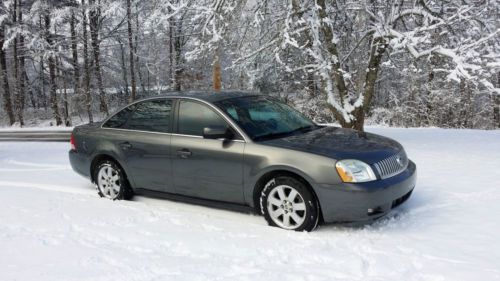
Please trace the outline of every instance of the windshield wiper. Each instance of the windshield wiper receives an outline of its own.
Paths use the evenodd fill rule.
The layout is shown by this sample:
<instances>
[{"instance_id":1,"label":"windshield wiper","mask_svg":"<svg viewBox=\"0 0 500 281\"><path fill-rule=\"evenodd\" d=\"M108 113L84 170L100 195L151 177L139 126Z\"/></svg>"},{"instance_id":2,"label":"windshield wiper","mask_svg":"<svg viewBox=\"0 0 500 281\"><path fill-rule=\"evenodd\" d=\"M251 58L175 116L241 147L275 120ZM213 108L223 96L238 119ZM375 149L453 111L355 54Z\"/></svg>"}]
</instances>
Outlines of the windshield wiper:
<instances>
[{"instance_id":1,"label":"windshield wiper","mask_svg":"<svg viewBox=\"0 0 500 281\"><path fill-rule=\"evenodd\" d=\"M307 132L313 130L318 126L314 125L309 125L307 126L303 126L298 128L291 131L290 132L290 133L294 134L292 133L301 132Z\"/></svg>"},{"instance_id":2,"label":"windshield wiper","mask_svg":"<svg viewBox=\"0 0 500 281\"><path fill-rule=\"evenodd\" d=\"M307 132L313 130L318 127L315 125L309 125L307 126L303 126L295 129L291 131L276 133L271 133L258 136L254 138L254 141L258 141L270 139L277 138L294 135L295 134L299 132Z\"/></svg>"},{"instance_id":3,"label":"windshield wiper","mask_svg":"<svg viewBox=\"0 0 500 281\"><path fill-rule=\"evenodd\" d=\"M272 133L256 136L254 139L254 141L258 141L265 140L269 139L282 137L286 136L290 134L290 132L282 132L278 133Z\"/></svg>"}]
</instances>

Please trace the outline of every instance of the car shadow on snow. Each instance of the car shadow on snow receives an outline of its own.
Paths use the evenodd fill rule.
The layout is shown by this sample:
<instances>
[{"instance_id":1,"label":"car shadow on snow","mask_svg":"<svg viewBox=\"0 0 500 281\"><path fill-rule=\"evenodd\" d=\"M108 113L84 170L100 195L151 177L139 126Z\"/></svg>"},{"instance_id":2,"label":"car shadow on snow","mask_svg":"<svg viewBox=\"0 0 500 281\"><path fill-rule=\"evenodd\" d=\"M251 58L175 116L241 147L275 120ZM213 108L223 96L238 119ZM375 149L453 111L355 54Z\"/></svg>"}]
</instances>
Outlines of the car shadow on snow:
<instances>
[{"instance_id":1,"label":"car shadow on snow","mask_svg":"<svg viewBox=\"0 0 500 281\"><path fill-rule=\"evenodd\" d=\"M422 227L425 225L425 218L432 217L436 214L435 210L443 207L438 196L426 192L426 190L434 190L433 186L420 189L416 192L403 204L390 211L387 215L372 222L358 223L330 223L320 225L315 232L340 231L373 230L373 231L395 229L402 229L415 226ZM161 207L166 208L173 207L177 210L196 208L206 208L211 209L215 212L222 211L228 211L237 216L232 216L228 218L242 218L238 216L250 216L254 217L259 216L257 213L246 210L241 210L212 205L198 204L181 200L173 200L170 198L164 198L151 196L137 195L130 201L138 203L143 203L152 207ZM95 185L90 186L95 189Z\"/></svg>"}]
</instances>

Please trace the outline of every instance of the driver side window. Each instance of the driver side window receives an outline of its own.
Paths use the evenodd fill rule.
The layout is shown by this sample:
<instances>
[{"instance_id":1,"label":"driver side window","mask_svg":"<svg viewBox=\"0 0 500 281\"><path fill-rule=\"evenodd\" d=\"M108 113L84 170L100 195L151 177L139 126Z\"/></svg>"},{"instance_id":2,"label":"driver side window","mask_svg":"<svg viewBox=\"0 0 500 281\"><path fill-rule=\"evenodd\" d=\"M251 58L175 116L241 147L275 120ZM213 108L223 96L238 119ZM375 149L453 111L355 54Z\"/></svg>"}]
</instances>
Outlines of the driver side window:
<instances>
[{"instance_id":1,"label":"driver side window","mask_svg":"<svg viewBox=\"0 0 500 281\"><path fill-rule=\"evenodd\" d=\"M179 106L178 129L178 133L187 135L202 136L204 128L210 126L222 126L229 127L226 121L218 114L214 110L203 104L197 102L191 101L181 100Z\"/></svg>"}]
</instances>

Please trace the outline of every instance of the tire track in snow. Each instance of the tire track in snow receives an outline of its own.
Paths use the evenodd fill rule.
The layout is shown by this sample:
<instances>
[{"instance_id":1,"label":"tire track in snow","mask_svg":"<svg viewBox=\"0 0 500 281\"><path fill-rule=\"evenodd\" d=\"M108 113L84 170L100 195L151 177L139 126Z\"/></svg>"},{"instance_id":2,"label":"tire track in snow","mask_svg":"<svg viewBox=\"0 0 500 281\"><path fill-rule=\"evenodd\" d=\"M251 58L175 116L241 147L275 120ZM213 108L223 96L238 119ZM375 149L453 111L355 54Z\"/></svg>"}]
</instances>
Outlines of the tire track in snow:
<instances>
[{"instance_id":1,"label":"tire track in snow","mask_svg":"<svg viewBox=\"0 0 500 281\"><path fill-rule=\"evenodd\" d=\"M78 189L66 186L60 186L52 184L44 184L28 182L1 181L0 182L0 187L9 187L32 188L45 190L61 192L73 194L82 194L89 195L94 194L95 189L90 189L86 190L82 188Z\"/></svg>"},{"instance_id":2,"label":"tire track in snow","mask_svg":"<svg viewBox=\"0 0 500 281\"><path fill-rule=\"evenodd\" d=\"M18 168L20 169L12 168L0 168L0 172L29 172L48 171L56 171L71 170L71 168L40 168L34 169Z\"/></svg>"},{"instance_id":3,"label":"tire track in snow","mask_svg":"<svg viewBox=\"0 0 500 281\"><path fill-rule=\"evenodd\" d=\"M92 198L98 200L111 201L108 203L118 205L121 207L127 208L144 210L145 207L151 215L147 218L157 221L163 219L168 218L171 223L177 225L183 225L186 223L179 217L171 215L173 211L179 216L195 212L198 216L210 219L214 218L235 221L246 221L251 226L267 226L263 218L256 215L234 212L229 210L221 209L162 199L139 196L135 196L131 201L119 201L113 202L110 200L99 198L96 193L94 185L88 184L88 188L80 187L76 188L73 186L63 186L51 184L45 184L28 182L0 181L0 188L7 188L11 187L22 188L30 188L69 194L86 195L85 198ZM208 231L215 231L217 228L209 224L206 224L202 226Z\"/></svg>"},{"instance_id":4,"label":"tire track in snow","mask_svg":"<svg viewBox=\"0 0 500 281\"><path fill-rule=\"evenodd\" d=\"M7 161L3 161L8 164L12 164L20 166L38 167L45 168L72 168L68 165L54 164L43 163L27 162L10 159L5 160Z\"/></svg>"},{"instance_id":5,"label":"tire track in snow","mask_svg":"<svg viewBox=\"0 0 500 281\"><path fill-rule=\"evenodd\" d=\"M0 168L0 172L26 172L49 171L54 171L71 170L71 167L69 165L51 164L39 163L19 161L11 159L6 159L1 162L3 167Z\"/></svg>"}]
</instances>

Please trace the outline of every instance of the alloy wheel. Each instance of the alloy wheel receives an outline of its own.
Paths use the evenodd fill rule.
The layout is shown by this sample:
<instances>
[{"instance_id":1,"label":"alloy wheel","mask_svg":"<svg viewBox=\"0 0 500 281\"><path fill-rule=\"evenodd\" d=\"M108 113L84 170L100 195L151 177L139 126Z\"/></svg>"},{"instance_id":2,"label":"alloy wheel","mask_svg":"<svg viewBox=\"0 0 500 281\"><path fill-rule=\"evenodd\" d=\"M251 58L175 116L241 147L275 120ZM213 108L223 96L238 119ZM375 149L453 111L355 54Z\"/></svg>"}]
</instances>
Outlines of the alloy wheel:
<instances>
[{"instance_id":1,"label":"alloy wheel","mask_svg":"<svg viewBox=\"0 0 500 281\"><path fill-rule=\"evenodd\" d=\"M293 187L286 185L278 185L270 191L267 201L267 207L269 215L275 224L284 229L295 229L301 226L304 222L306 218L306 205L304 200L300 193Z\"/></svg>"},{"instance_id":2,"label":"alloy wheel","mask_svg":"<svg viewBox=\"0 0 500 281\"><path fill-rule=\"evenodd\" d=\"M100 167L97 178L97 184L100 191L104 197L108 198L113 200L117 198L120 193L121 185L120 175L118 171L114 169L111 165L105 164Z\"/></svg>"}]
</instances>

